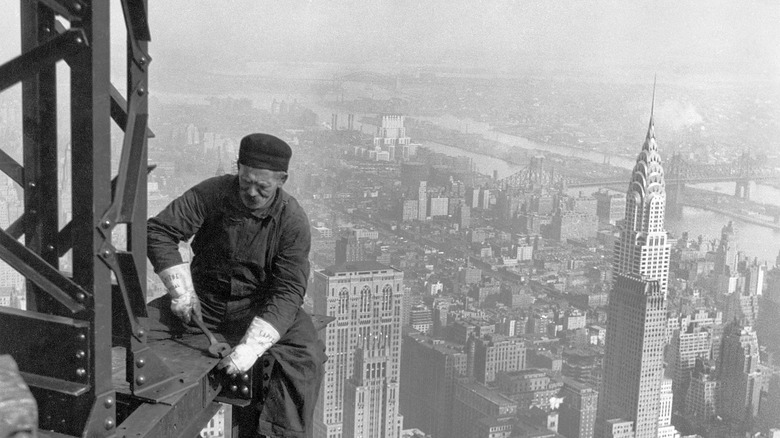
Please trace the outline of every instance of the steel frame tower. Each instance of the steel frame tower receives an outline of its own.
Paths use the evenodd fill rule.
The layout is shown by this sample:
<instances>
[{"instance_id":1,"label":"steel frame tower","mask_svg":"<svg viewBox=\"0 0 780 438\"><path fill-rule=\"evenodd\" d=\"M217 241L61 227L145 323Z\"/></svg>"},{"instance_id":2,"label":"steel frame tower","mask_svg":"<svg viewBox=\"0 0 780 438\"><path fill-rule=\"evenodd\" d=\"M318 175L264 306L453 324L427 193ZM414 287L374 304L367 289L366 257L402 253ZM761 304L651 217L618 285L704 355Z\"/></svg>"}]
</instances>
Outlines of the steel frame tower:
<instances>
[{"instance_id":1,"label":"steel frame tower","mask_svg":"<svg viewBox=\"0 0 780 438\"><path fill-rule=\"evenodd\" d=\"M146 202L147 138L152 135L147 126L148 67L151 60L146 49L150 39L146 0L121 0L127 35L127 83L124 95L110 83L110 2L83 0L20 0L22 54L0 66L0 93L21 82L23 123L22 163L0 148L0 169L24 190L24 213L0 233L0 258L26 278L27 310L0 307L0 354L10 354L18 364L21 375L38 403L40 430L60 436L195 436L221 406L213 402L224 384L210 371L217 360L207 361L195 348L190 368L183 371L181 351L167 354L151 347L146 301ZM70 146L57 147L57 65L62 60L70 69ZM71 161L72 221L63 224L59 215L58 151ZM125 132L116 176L111 174L111 120ZM72 250L72 272L61 272L61 258ZM126 233L125 247L116 247L111 235ZM124 351L124 367L114 364L116 349Z\"/></svg>"}]
</instances>

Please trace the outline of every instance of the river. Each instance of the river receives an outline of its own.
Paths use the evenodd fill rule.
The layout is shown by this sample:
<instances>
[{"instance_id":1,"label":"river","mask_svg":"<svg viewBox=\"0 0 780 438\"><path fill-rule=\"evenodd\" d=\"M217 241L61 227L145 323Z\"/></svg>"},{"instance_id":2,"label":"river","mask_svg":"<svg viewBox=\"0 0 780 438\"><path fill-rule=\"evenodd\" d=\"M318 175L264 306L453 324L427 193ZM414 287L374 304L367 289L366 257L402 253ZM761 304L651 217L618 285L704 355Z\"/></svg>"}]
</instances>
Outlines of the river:
<instances>
[{"instance_id":1,"label":"river","mask_svg":"<svg viewBox=\"0 0 780 438\"><path fill-rule=\"evenodd\" d=\"M739 221L722 214L684 206L681 219L667 221L666 225L668 230L677 237L687 230L691 239L701 235L706 241L719 238L722 227L732 221L734 225L737 248L748 256L773 265L780 251L780 232L756 225ZM556 145L540 143L521 137L494 131L489 124L468 119L461 119L448 115L438 117L429 117L421 118L437 125L463 132L482 134L485 138L502 143L510 147L544 151L565 156L578 157L590 162L603 163L606 157L603 153ZM495 170L500 179L521 170L521 166L513 164L501 159L435 142L424 142L423 145L436 152L452 156L466 156L471 157L478 172L491 176ZM338 115L338 125L342 129L347 125L348 111L334 110L321 106L308 94L286 95L267 93L256 94L237 94L233 97L251 98L256 106L262 108L269 108L273 99L299 102L312 109L318 116L320 122L330 124L334 113ZM780 191L770 186L755 185L753 189L753 200L780 205ZM723 193L734 193L734 183L696 184L696 187ZM613 165L629 169L633 167L634 161L625 157L610 155L609 162ZM169 94L162 97L164 101L187 100L198 100L205 101L206 96ZM374 125L360 123L361 114L355 114L355 128L372 135L375 131ZM638 142L637 153L642 146ZM588 189L585 193L596 189Z\"/></svg>"}]
</instances>

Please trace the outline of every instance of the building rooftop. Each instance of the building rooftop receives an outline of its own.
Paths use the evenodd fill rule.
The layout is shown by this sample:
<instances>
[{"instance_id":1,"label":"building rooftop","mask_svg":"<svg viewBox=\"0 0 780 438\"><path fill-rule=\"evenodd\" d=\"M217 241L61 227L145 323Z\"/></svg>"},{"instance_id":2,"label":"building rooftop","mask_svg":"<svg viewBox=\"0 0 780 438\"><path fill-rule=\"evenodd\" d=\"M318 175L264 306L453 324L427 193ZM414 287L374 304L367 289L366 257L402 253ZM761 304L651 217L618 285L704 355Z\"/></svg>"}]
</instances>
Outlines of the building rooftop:
<instances>
[{"instance_id":1,"label":"building rooftop","mask_svg":"<svg viewBox=\"0 0 780 438\"><path fill-rule=\"evenodd\" d=\"M477 382L462 382L463 387L485 399L490 401L499 406L506 405L515 405L516 403L510 399L491 389Z\"/></svg>"},{"instance_id":2,"label":"building rooftop","mask_svg":"<svg viewBox=\"0 0 780 438\"><path fill-rule=\"evenodd\" d=\"M373 261L355 261L336 265L332 265L321 270L324 275L333 276L339 273L352 273L356 272L375 273L379 273L383 271L401 272L399 269Z\"/></svg>"}]
</instances>

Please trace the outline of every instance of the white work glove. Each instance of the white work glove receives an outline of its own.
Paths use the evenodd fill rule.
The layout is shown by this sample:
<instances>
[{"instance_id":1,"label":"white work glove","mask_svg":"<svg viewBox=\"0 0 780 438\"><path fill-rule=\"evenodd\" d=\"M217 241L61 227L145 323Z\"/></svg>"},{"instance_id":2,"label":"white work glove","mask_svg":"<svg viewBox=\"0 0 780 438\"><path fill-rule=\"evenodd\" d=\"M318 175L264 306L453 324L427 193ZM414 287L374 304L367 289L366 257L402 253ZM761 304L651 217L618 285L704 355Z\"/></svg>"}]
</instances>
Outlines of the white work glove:
<instances>
[{"instance_id":1,"label":"white work glove","mask_svg":"<svg viewBox=\"0 0 780 438\"><path fill-rule=\"evenodd\" d=\"M229 355L221 360L218 366L219 370L225 368L225 372L230 375L247 372L257 360L261 356L274 344L280 339L280 335L276 329L269 323L259 317L254 317L246 333L239 344L235 347Z\"/></svg>"},{"instance_id":2,"label":"white work glove","mask_svg":"<svg viewBox=\"0 0 780 438\"><path fill-rule=\"evenodd\" d=\"M200 303L195 291L188 263L184 263L170 267L159 272L158 275L162 281L172 299L171 302L171 311L180 319L186 323L190 322L193 313L202 319Z\"/></svg>"}]
</instances>

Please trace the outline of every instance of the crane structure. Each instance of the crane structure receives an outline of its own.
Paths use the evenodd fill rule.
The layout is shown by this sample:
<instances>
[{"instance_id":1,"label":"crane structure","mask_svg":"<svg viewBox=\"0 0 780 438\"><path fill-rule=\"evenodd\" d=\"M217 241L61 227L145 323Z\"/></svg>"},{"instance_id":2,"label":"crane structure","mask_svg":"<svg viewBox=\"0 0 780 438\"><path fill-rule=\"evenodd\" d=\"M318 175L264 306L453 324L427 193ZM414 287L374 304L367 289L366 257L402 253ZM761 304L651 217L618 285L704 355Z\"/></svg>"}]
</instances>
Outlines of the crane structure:
<instances>
[{"instance_id":1,"label":"crane structure","mask_svg":"<svg viewBox=\"0 0 780 438\"><path fill-rule=\"evenodd\" d=\"M110 7L113 2L92 0L20 0L21 55L0 66L0 93L21 82L23 124L22 163L0 148L0 169L24 191L24 210L20 217L0 232L0 258L26 278L27 310L0 307L0 355L10 355L18 365L18 371L37 402L39 436L124 437L195 437L220 407L219 401L241 406L247 405L257 387L249 373L233 378L213 370L218 360L205 354L207 343L205 335L173 339L153 316L155 309L146 306L146 173L153 168L147 164L147 139L153 135L147 126L150 58L147 48L150 37L146 0L121 0L127 39L125 93L112 85L110 75ZM58 147L57 63L64 61L69 68L70 132L69 147ZM67 224L60 212L62 193L58 148L72 162L69 178L72 218ZM124 130L117 174L111 175L111 123ZM72 257L72 269L66 273L61 268L64 255ZM124 232L123 245L115 245L111 236Z\"/></svg>"}]
</instances>

